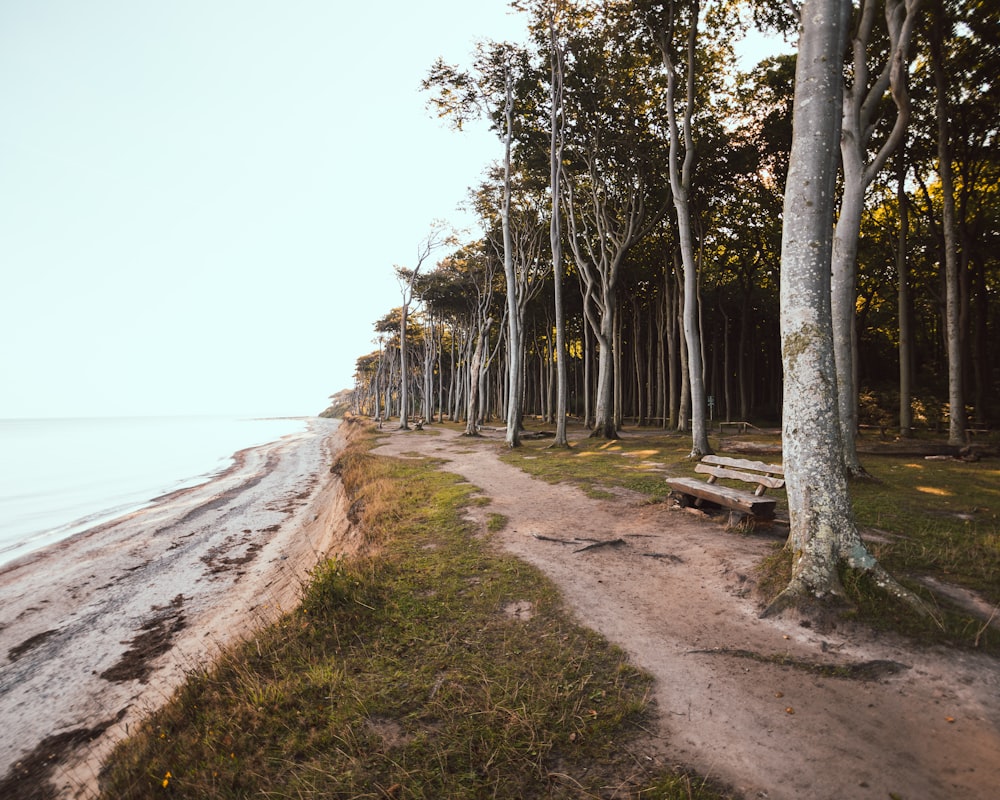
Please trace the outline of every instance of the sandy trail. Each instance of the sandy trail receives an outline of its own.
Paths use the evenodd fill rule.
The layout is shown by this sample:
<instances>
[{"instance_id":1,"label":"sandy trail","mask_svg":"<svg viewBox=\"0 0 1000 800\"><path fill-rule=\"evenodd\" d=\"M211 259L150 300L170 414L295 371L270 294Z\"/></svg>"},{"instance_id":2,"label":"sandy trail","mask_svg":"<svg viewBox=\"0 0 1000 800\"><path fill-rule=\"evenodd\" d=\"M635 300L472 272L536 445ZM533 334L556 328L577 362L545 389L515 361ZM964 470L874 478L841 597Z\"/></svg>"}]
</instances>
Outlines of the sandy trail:
<instances>
[{"instance_id":1,"label":"sandy trail","mask_svg":"<svg viewBox=\"0 0 1000 800\"><path fill-rule=\"evenodd\" d=\"M0 792L6 799L44 797L85 798L94 796L100 762L130 726L167 699L191 668L206 664L222 647L295 605L305 575L322 554L350 549L350 543L335 538L347 530L338 483L328 469L341 440L332 420L311 420L308 430L241 453L233 468L207 484L178 492L150 507L77 536L0 568L0 776L6 775Z\"/></svg>"},{"instance_id":2,"label":"sandy trail","mask_svg":"<svg viewBox=\"0 0 1000 800\"><path fill-rule=\"evenodd\" d=\"M499 538L504 547L540 568L556 582L577 619L617 643L656 678L655 698L666 756L726 783L746 798L834 800L902 798L906 800L992 800L1000 788L1000 668L995 660L973 654L911 647L897 639L843 626L822 633L791 618L761 620L751 594L753 565L777 539L772 535L737 536L664 504L649 506L636 497L597 502L571 486L545 484L497 460L502 441L464 438L453 431L437 428L421 434L389 431L377 452L412 458L417 453L447 460L446 468L476 485L491 504L470 510L485 527L486 514L503 514L510 522ZM751 651L765 658L786 656L820 664L847 666L879 661L888 671L869 679L833 678L746 657ZM576 552L579 546L535 538L625 540L623 545Z\"/></svg>"}]
</instances>

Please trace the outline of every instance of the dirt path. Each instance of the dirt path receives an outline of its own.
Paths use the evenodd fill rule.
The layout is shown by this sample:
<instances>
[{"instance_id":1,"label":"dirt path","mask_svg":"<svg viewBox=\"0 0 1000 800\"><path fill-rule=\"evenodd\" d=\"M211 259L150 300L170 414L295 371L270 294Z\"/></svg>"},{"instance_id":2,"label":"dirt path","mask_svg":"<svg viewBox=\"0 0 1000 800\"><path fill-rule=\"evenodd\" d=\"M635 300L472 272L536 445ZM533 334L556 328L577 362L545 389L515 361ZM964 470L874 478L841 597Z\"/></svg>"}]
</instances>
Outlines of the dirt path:
<instances>
[{"instance_id":1,"label":"dirt path","mask_svg":"<svg viewBox=\"0 0 1000 800\"><path fill-rule=\"evenodd\" d=\"M437 428L421 433L386 431L379 453L407 457L426 455L448 460L445 468L474 483L491 502L470 511L483 526L488 514L504 514L509 524L499 537L504 547L540 568L556 582L579 621L617 643L656 678L655 703L661 724L663 752L676 761L725 782L746 798L841 800L897 797L906 800L992 800L1000 788L1000 664L986 657L940 650L915 650L894 638L845 628L820 633L791 618L761 620L751 595L753 565L776 540L770 535L738 536L665 505L646 505L638 497L596 502L573 487L537 481L496 458L503 441L465 438L452 431ZM785 656L812 663L870 669L865 678L836 678L749 657L752 652L765 659ZM624 540L623 544L577 552L580 546L535 538Z\"/></svg>"},{"instance_id":2,"label":"dirt path","mask_svg":"<svg viewBox=\"0 0 1000 800\"><path fill-rule=\"evenodd\" d=\"M344 551L351 542L338 538L347 528L339 485L328 472L333 453L340 445L334 422L314 419L308 431L286 437L277 443L244 451L233 468L211 482L176 493L142 510L0 568L0 798L21 799L95 797L100 764L111 748L143 715L164 702L191 670L215 657L223 647L295 606L308 570L334 547Z\"/></svg>"}]
</instances>

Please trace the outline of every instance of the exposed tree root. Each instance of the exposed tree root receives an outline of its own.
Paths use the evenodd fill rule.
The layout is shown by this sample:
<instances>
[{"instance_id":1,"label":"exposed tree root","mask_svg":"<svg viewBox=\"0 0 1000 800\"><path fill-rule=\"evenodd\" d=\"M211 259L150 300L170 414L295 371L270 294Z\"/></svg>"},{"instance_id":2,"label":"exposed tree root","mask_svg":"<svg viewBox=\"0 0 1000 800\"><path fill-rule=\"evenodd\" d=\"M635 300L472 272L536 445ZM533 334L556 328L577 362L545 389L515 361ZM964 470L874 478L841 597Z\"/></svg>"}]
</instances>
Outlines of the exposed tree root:
<instances>
[{"instance_id":1,"label":"exposed tree root","mask_svg":"<svg viewBox=\"0 0 1000 800\"><path fill-rule=\"evenodd\" d=\"M786 611L795 610L809 616L819 616L833 612L845 610L851 606L843 590L839 585L822 591L814 589L801 577L793 577L788 586L781 592L764 608L759 617L764 618L780 615Z\"/></svg>"},{"instance_id":2,"label":"exposed tree root","mask_svg":"<svg viewBox=\"0 0 1000 800\"><path fill-rule=\"evenodd\" d=\"M620 439L619 431L611 423L598 426L590 433L589 438L593 438L609 440L616 440Z\"/></svg>"},{"instance_id":3,"label":"exposed tree root","mask_svg":"<svg viewBox=\"0 0 1000 800\"><path fill-rule=\"evenodd\" d=\"M848 480L852 483L862 483L881 484L882 482L868 471L861 465L856 468L847 470L847 474Z\"/></svg>"},{"instance_id":4,"label":"exposed tree root","mask_svg":"<svg viewBox=\"0 0 1000 800\"><path fill-rule=\"evenodd\" d=\"M794 609L809 615L835 610L837 606L852 605L839 581L834 582L824 587L816 587L801 574L792 578L788 586L771 601L760 614L760 618L777 616L786 611ZM877 562L863 569L854 568L869 575L881 591L908 606L920 616L931 618L939 627L943 627L942 622L932 609L917 595L903 586Z\"/></svg>"},{"instance_id":5,"label":"exposed tree root","mask_svg":"<svg viewBox=\"0 0 1000 800\"><path fill-rule=\"evenodd\" d=\"M868 572L874 579L880 589L896 599L906 604L923 617L930 617L943 630L943 623L934 611L917 595L903 586L886 571L880 564L876 563Z\"/></svg>"}]
</instances>

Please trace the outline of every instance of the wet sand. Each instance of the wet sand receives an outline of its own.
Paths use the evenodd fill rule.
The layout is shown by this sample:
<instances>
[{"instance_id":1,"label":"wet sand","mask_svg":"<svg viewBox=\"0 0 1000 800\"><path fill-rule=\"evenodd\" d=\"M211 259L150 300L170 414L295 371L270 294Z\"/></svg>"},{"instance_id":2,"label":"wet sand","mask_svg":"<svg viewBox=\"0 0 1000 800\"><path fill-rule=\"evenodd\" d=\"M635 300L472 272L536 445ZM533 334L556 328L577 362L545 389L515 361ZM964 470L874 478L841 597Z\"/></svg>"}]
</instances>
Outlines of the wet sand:
<instances>
[{"instance_id":1,"label":"wet sand","mask_svg":"<svg viewBox=\"0 0 1000 800\"><path fill-rule=\"evenodd\" d=\"M353 550L339 484L328 468L345 435L333 420L315 419L305 431L239 454L234 466L211 482L162 497L153 505L0 567L0 795L8 800L37 797L88 798L96 795L99 766L116 742L147 713L167 700L189 671L205 665L224 647L294 607L309 570L322 558Z\"/></svg>"}]
</instances>

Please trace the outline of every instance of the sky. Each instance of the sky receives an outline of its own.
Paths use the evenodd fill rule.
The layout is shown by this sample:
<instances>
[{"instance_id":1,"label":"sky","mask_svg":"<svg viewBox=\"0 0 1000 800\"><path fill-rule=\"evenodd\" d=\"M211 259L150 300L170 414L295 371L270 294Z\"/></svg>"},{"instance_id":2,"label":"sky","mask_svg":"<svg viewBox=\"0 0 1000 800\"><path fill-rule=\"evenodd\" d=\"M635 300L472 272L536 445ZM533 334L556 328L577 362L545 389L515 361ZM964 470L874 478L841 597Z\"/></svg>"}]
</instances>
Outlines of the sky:
<instances>
[{"instance_id":1,"label":"sky","mask_svg":"<svg viewBox=\"0 0 1000 800\"><path fill-rule=\"evenodd\" d=\"M508 13L507 0L352 3L316 0L0 0L0 418L182 414L309 415L324 410L329 394L352 386L356 358L375 349L373 324L402 301L392 266L414 266L419 245L436 219L472 224L458 208L500 145L485 126L454 133L429 113L419 83L436 57L467 64L477 38L520 39L525 21Z\"/></svg>"},{"instance_id":2,"label":"sky","mask_svg":"<svg viewBox=\"0 0 1000 800\"><path fill-rule=\"evenodd\" d=\"M509 11L508 0L387 0L365 3L305 0L0 0L0 418L189 414L312 415L324 410L332 393L352 386L356 359L374 349L374 323L402 301L393 265L414 267L419 247L438 219L462 228L475 224L459 207L490 162L501 156L500 143L484 124L455 133L429 112L419 83L437 56L466 65L477 39L522 40L526 20Z\"/></svg>"}]
</instances>

